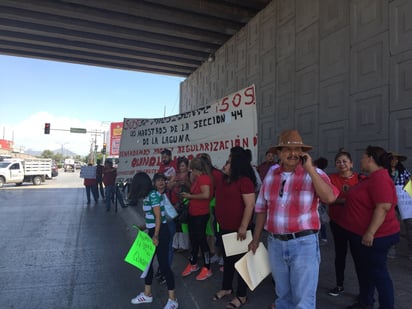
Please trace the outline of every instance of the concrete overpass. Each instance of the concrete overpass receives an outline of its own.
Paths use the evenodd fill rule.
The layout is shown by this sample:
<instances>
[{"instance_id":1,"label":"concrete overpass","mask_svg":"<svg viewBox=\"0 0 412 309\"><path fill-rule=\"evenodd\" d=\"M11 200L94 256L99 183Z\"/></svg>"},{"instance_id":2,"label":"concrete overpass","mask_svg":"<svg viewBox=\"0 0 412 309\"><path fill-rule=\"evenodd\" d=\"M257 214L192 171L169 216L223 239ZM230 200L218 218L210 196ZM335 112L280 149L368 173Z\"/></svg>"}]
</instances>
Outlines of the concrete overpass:
<instances>
[{"instance_id":1,"label":"concrete overpass","mask_svg":"<svg viewBox=\"0 0 412 309\"><path fill-rule=\"evenodd\" d=\"M192 73L203 63L214 56L215 51L244 26L272 0L219 0L213 1L171 0L20 0L0 0L0 54L74 63L186 77Z\"/></svg>"}]
</instances>

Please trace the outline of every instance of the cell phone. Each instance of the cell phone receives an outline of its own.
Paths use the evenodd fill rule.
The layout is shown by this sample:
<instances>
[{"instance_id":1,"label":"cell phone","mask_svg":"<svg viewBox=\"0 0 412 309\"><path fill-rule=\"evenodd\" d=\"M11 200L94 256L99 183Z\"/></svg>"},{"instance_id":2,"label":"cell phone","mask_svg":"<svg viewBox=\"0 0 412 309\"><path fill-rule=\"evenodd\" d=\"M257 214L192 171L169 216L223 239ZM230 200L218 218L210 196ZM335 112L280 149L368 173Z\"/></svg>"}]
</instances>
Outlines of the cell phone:
<instances>
[{"instance_id":1,"label":"cell phone","mask_svg":"<svg viewBox=\"0 0 412 309\"><path fill-rule=\"evenodd\" d=\"M307 160L307 156L300 156L301 164L304 165L305 164Z\"/></svg>"}]
</instances>

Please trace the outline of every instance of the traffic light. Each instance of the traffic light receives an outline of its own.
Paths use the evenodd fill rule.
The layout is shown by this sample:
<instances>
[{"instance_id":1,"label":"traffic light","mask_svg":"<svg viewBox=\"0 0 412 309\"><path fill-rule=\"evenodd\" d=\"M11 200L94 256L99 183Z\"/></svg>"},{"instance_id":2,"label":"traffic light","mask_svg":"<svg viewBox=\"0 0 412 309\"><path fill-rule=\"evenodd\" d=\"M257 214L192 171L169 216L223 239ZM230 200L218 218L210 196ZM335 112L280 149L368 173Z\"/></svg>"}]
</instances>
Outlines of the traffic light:
<instances>
[{"instance_id":1,"label":"traffic light","mask_svg":"<svg viewBox=\"0 0 412 309\"><path fill-rule=\"evenodd\" d=\"M44 134L50 134L50 123L45 123L44 130Z\"/></svg>"},{"instance_id":2,"label":"traffic light","mask_svg":"<svg viewBox=\"0 0 412 309\"><path fill-rule=\"evenodd\" d=\"M106 145L107 147L106 143L103 143L102 154L106 154Z\"/></svg>"}]
</instances>

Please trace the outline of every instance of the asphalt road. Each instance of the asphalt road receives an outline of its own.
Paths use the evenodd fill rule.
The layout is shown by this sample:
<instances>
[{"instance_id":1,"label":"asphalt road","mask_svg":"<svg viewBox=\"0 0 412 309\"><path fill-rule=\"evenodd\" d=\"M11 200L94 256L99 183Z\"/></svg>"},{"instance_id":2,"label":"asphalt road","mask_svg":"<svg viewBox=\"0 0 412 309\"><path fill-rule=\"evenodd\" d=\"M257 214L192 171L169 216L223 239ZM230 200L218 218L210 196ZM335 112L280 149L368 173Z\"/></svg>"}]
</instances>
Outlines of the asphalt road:
<instances>
[{"instance_id":1,"label":"asphalt road","mask_svg":"<svg viewBox=\"0 0 412 309\"><path fill-rule=\"evenodd\" d=\"M129 300L144 288L143 280L139 278L141 272L123 261L136 235L135 230L131 228L131 224L142 222L137 207L130 207L106 213L103 201L96 204L87 205L84 187L78 173L65 173L60 171L59 176L38 186L28 184L18 187L9 184L0 190L0 308L43 308L133 308ZM176 292L179 300L180 308L225 308L225 301L212 302L211 297L220 288L222 276L218 269L218 265L213 265L214 275L205 281L199 282L194 279L194 275L182 279L180 274L187 262L187 253L176 253L173 266L176 277ZM327 291L334 286L333 255L332 242L321 247L322 258L317 298L318 308L343 308L352 303L357 293L357 286L352 264L349 260L346 275L345 293L338 297L327 296ZM405 239L403 237L398 249L398 258L388 261L396 291L396 308L401 309L411 308L412 294L412 261L407 260ZM243 308L268 308L274 298L274 287L269 276L255 291L248 293L249 301ZM155 282L153 288L154 300L152 304L139 305L139 308L162 308L167 300L166 287Z\"/></svg>"}]
</instances>

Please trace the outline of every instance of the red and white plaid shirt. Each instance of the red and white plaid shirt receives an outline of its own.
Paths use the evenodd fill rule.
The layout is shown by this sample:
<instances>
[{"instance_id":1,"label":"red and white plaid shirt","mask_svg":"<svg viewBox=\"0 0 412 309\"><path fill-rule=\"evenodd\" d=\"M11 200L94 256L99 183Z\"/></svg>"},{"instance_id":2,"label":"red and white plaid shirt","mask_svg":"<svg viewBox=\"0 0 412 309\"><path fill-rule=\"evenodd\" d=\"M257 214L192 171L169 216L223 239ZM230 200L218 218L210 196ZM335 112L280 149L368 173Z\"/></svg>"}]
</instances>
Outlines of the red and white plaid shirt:
<instances>
[{"instance_id":1,"label":"red and white plaid shirt","mask_svg":"<svg viewBox=\"0 0 412 309\"><path fill-rule=\"evenodd\" d=\"M267 217L265 227L266 231L276 234L283 234L299 232L299 231L312 229L316 230L320 230L320 223L318 211L319 198L316 193L310 176L300 164L293 172L285 172L281 166L273 166L268 172L264 180L256 202L255 209L255 213L267 213ZM325 182L329 184L333 190L336 197L339 192L331 183L329 177L321 169L316 169L317 172Z\"/></svg>"}]
</instances>

